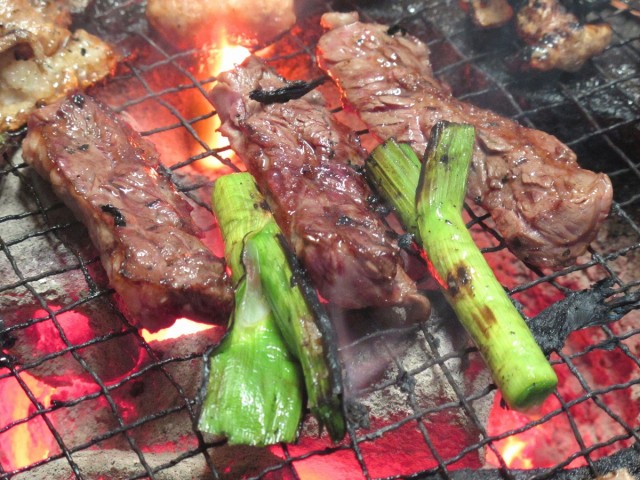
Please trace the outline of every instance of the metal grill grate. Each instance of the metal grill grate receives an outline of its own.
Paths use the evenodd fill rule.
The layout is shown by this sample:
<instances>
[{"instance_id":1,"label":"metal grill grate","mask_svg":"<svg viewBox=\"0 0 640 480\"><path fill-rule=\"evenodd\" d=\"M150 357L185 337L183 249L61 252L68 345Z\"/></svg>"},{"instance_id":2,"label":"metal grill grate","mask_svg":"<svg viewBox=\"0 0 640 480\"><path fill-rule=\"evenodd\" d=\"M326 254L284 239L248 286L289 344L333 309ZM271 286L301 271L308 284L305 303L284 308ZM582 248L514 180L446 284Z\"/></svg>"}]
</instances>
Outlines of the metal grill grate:
<instances>
[{"instance_id":1,"label":"metal grill grate","mask_svg":"<svg viewBox=\"0 0 640 480\"><path fill-rule=\"evenodd\" d=\"M549 407L525 418L495 406L492 415L511 419L488 428L483 419L496 391L491 383L479 381L470 388L460 384L456 371L478 361L478 353L463 340L446 352L441 344L439 317L422 326L370 330L340 346L345 359L356 358L363 345L371 345L388 365L385 375L351 389L359 395L350 404L349 439L338 445L306 435L298 445L283 445L261 452L206 439L193 427L197 413L197 391L204 349L219 337L219 331L162 342L146 341L115 307L96 253L78 222L16 155L0 168L0 221L0 343L0 389L10 385L29 407L17 414L10 398L3 397L0 413L12 413L10 423L0 423L0 444L18 431L38 432L22 450L33 451L46 436L47 448L14 467L0 451L0 478L184 478L185 473L206 478L315 478L308 473L321 464L336 465L333 478L545 478L580 478L599 475L624 465L640 476L640 308L640 227L638 209L640 202L640 22L629 13L605 9L598 14L615 28L613 45L576 74L512 75L507 60L518 48L510 26L495 32L476 32L453 2L344 2L332 8L359 10L363 19L400 25L429 44L436 74L449 83L458 97L556 135L576 150L582 166L609 174L614 184L615 204L607 227L580 264L550 275L513 261L487 215L468 209L469 224L498 275L528 316L535 316L531 324L549 351L560 345L551 358L563 381ZM238 168L225 157L226 148L212 148L201 127L216 115L202 105L214 80L198 69L210 52L196 51L173 52L148 33L137 32L117 38L122 50L135 53L108 84L91 92L134 120L143 134L157 144L178 187L203 209L198 215L210 224L208 200L213 179L201 166L203 159L214 158L229 171ZM312 48L319 32L315 16L302 22L263 52L273 66L300 78L316 75ZM509 469L504 442L514 438L570 445L563 457L533 470ZM401 399L403 414L386 423L366 425L364 397ZM439 375L454 393L448 401L424 404L415 387L427 375ZM470 427L475 437L453 448L446 442L447 430L434 429L442 415ZM96 24L114 18L140 17L140 3L125 2L94 15ZM384 460L393 467L383 468L375 457L377 444L383 449L406 432L415 441L407 451L391 451ZM592 299L608 300L590 315L561 316ZM43 332L55 338L51 346L23 351L19 347ZM562 440L534 436L555 421L567 427ZM499 468L472 472L465 468L486 453ZM410 360L396 348L409 336L420 355ZM555 325L557 334L543 339L543 320ZM330 101L339 113L337 93L324 85ZM69 432L86 423L93 426L83 435ZM90 335L77 334L83 321L88 323Z\"/></svg>"}]
</instances>

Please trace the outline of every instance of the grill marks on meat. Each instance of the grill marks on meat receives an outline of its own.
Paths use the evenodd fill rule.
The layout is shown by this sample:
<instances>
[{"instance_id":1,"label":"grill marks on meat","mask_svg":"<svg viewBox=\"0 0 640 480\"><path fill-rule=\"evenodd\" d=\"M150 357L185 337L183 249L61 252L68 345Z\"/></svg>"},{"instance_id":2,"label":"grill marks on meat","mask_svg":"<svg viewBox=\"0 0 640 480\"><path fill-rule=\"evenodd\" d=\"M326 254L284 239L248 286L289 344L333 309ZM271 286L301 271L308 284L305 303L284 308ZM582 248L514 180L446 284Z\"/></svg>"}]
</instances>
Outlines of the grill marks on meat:
<instances>
[{"instance_id":1,"label":"grill marks on meat","mask_svg":"<svg viewBox=\"0 0 640 480\"><path fill-rule=\"evenodd\" d=\"M365 154L353 134L333 119L321 94L316 91L285 103L262 104L250 99L251 91L280 89L288 83L253 56L241 66L221 75L210 96L222 121L221 132L229 138L231 145L264 190L275 216L320 294L342 308L387 307L397 305L409 307L412 313L427 316L429 303L417 291L414 283L405 273L394 237L368 205L371 192L361 176L349 164L361 164Z\"/></svg>"},{"instance_id":2,"label":"grill marks on meat","mask_svg":"<svg viewBox=\"0 0 640 480\"><path fill-rule=\"evenodd\" d=\"M53 102L65 96L67 92L88 87L108 75L115 67L116 55L108 45L96 37L81 29L72 33L68 30L71 20L67 4L59 0L0 0L0 132L21 127L26 123L30 113L39 105Z\"/></svg>"},{"instance_id":3,"label":"grill marks on meat","mask_svg":"<svg viewBox=\"0 0 640 480\"><path fill-rule=\"evenodd\" d=\"M601 53L610 43L612 36L612 28L606 24L581 24L575 15L568 11L556 0L530 0L517 14L517 30L519 35L528 46L525 50L519 66L544 71L559 69L567 71L578 71L588 59Z\"/></svg>"},{"instance_id":4,"label":"grill marks on meat","mask_svg":"<svg viewBox=\"0 0 640 480\"><path fill-rule=\"evenodd\" d=\"M30 117L27 136L23 144L23 158L44 178L49 180L55 192L87 227L91 238L97 248L111 284L118 294L123 309L132 322L151 330L156 330L169 326L177 317L184 316L197 320L222 323L227 321L233 302L232 290L222 261L211 253L198 237L200 232L190 217L191 208L165 175L159 172L159 158L154 146L106 107L87 96L76 94L37 111Z\"/></svg>"},{"instance_id":5,"label":"grill marks on meat","mask_svg":"<svg viewBox=\"0 0 640 480\"><path fill-rule=\"evenodd\" d=\"M508 246L519 258L533 265L553 268L570 264L586 250L610 210L613 189L607 176L579 168L574 153L553 136L528 128L494 113L457 100L434 76L429 61L429 48L411 35L389 35L385 25L359 23L356 14L330 13L323 16L323 24L330 29L320 40L318 50L321 66L337 81L347 102L354 106L371 131L382 139L394 137L399 141L410 143L419 154L425 150L431 128L439 120L469 123L476 127L477 137L468 185L467 197L488 211Z\"/></svg>"}]
</instances>

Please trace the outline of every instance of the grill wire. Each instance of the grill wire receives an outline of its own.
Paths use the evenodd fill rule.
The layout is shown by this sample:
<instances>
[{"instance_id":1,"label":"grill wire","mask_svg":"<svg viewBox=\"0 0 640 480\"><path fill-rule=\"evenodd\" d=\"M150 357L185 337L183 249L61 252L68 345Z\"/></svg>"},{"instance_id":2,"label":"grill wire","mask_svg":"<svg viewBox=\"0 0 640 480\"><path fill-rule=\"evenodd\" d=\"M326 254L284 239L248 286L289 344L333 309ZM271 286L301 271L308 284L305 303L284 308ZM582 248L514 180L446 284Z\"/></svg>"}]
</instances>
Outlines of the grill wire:
<instances>
[{"instance_id":1,"label":"grill wire","mask_svg":"<svg viewBox=\"0 0 640 480\"><path fill-rule=\"evenodd\" d=\"M518 120L526 126L542 129L559 137L575 150L582 166L609 174L614 185L614 205L610 218L620 238L612 248L595 247L580 264L550 275L530 268L530 278L509 285L509 293L527 309L528 296L543 287L555 292L557 298L570 297L573 289L563 280L598 268L610 282L608 316L589 319L595 341L579 350L561 349L551 357L556 368L566 368L583 391L570 399L556 393L559 408L497 435L488 433L473 405L494 393L492 384L470 396L463 393L449 369L448 362L476 354L472 347L452 355L438 356L438 343L425 325L416 330L427 346L421 370L405 370L402 358L388 348L386 352L402 374L367 387L372 391L405 387L415 375L429 369L440 369L459 398L456 402L425 409L415 405L409 392L405 396L414 413L378 430L367 430L350 421L348 440L338 445L327 444L310 452L296 453L290 446L281 445L281 460L246 476L252 478L300 478L294 464L316 456L330 463L332 458L349 451L358 466L357 478L377 478L368 471L366 448L388 433L410 424L419 429L424 443L415 447L436 459L434 468L401 471L388 478L591 478L624 465L640 476L640 419L631 424L602 399L624 391L637 401L640 396L640 327L638 312L639 269L631 279L621 273L620 260L632 259L640 248L640 188L640 22L628 12L605 8L595 15L614 26L613 45L576 74L512 75L506 61L518 48L509 27L492 33L473 30L455 2L343 2L330 8L359 11L363 19L398 25L430 44L435 73L450 84L457 97ZM82 228L16 156L0 167L0 181L18 178L25 209L14 212L2 207L11 192L0 190L0 295L8 302L11 297L26 297L36 315L10 322L3 311L0 326L0 382L13 378L32 404L27 415L0 427L0 437L40 419L58 447L45 459L10 472L0 461L0 480L33 473L59 459L76 478L92 478L82 474L77 456L117 437L124 439L127 451L135 456L137 468L118 479L162 478L169 470L196 458L204 460L212 478L230 478L217 458L223 443L207 440L192 426L186 448L166 455L162 461L149 461L150 449L135 438L137 428L177 417L191 425L197 417L197 401L175 369L188 364L200 369L202 350L167 356L145 340L114 306L95 251L70 234ZM212 183L206 176L194 174L194 166L209 156L235 170L220 149L211 148L197 131L196 124L213 116L215 111L191 115L178 99L185 94L204 96L215 79L198 80L192 67L205 55L199 51L174 52L148 33L134 28L132 35L118 39L122 47L141 49L123 64L107 86L111 106L139 121L140 112L160 112L153 125L144 124L142 134L153 141L180 132L201 145L204 152L182 158L163 158L179 188L205 210ZM509 470L495 445L499 441L544 425L556 416L566 416L579 449L549 469ZM96 387L91 393L45 406L25 378L26 373L69 356ZM102 398L105 410L94 414L109 417L112 427L81 444L68 444L51 419L57 412L97 400ZM175 404L129 419L117 401L119 389L130 388L151 375L159 375L176 398ZM439 451L429 430L429 414L451 412L467 417L481 432L480 438L451 457ZM149 359L145 366L110 383L85 355L94 349L106 352L115 339L132 341ZM87 307L107 310L116 327L76 344L60 321L63 314ZM593 387L580 362L594 352L625 358L632 367L627 381ZM275 49L267 56L273 66L294 62L313 72L313 36L300 26L280 40L288 49ZM10 352L36 324L52 323L64 346L53 352L34 352L29 362L19 362ZM605 414L622 432L586 443L585 426L575 414L575 407L587 404ZM83 290L53 308L49 291L42 291L43 282L74 276L83 279ZM48 242L53 257L63 251L66 262L55 269L31 264L21 252L34 240ZM487 448L495 453L502 468L472 472L456 469L454 464L469 454ZM490 217L467 208L471 229L484 232L490 240L484 250L487 257L504 251L503 242L491 227ZM132 11L140 18L141 4L126 1L95 16L96 21L129 18ZM10 226L33 218L41 227L8 236ZM565 470L575 460L583 460L584 468ZM599 287L593 282L585 287L593 292ZM101 97L101 86L93 91Z\"/></svg>"}]
</instances>

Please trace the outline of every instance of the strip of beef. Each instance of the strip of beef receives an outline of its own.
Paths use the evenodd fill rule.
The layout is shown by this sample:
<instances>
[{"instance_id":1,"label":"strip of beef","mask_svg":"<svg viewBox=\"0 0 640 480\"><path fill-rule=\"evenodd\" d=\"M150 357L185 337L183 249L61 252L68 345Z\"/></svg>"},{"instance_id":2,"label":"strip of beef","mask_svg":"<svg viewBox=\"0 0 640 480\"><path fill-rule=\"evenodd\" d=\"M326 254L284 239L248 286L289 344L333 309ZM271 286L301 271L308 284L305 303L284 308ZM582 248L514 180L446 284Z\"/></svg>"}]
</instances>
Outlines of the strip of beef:
<instances>
[{"instance_id":1,"label":"strip of beef","mask_svg":"<svg viewBox=\"0 0 640 480\"><path fill-rule=\"evenodd\" d=\"M160 169L159 158L154 146L105 106L87 96L73 94L56 103L36 111L29 119L27 135L23 143L23 157L41 176L50 182L55 192L87 227L90 237L97 248L111 285L117 291L122 309L134 323L153 331L169 326L177 317L184 316L201 321L223 323L227 321L233 304L233 294L223 261L212 254L198 237L200 232L190 216L191 207Z\"/></svg>"},{"instance_id":2,"label":"strip of beef","mask_svg":"<svg viewBox=\"0 0 640 480\"><path fill-rule=\"evenodd\" d=\"M211 99L222 121L221 132L229 138L231 145L264 190L275 217L322 296L341 307L351 309L400 305L410 307L412 312L419 310L425 316L428 312L428 302L417 291L414 283L404 271L399 250L391 234L368 204L371 193L363 179L349 163L361 164L365 154L354 136L341 124L336 122L326 108L323 96L317 91L284 103L261 103L252 99L257 91L269 91L285 87L287 82L255 57L250 57L243 65L218 77L218 83L211 92Z\"/></svg>"},{"instance_id":3,"label":"strip of beef","mask_svg":"<svg viewBox=\"0 0 640 480\"><path fill-rule=\"evenodd\" d=\"M531 264L546 267L560 267L571 263L586 250L609 211L613 192L609 177L579 168L573 152L556 138L540 131L526 128L511 120L455 99L447 88L434 77L429 60L429 48L411 35L389 34L385 25L360 23L356 14L331 13L323 17L324 25L330 29L319 41L318 53L321 64L339 84L346 100L355 107L371 131L383 140L390 137L410 143L418 153L424 152L431 128L440 120L469 123L476 127L477 137L468 186L468 198L488 211L510 249L521 259Z\"/></svg>"},{"instance_id":4,"label":"strip of beef","mask_svg":"<svg viewBox=\"0 0 640 480\"><path fill-rule=\"evenodd\" d=\"M528 46L524 51L519 67L544 71L559 69L567 71L578 71L588 59L595 55L599 54L609 45L612 35L612 28L607 24L581 24L576 16L564 8L558 0L531 0L517 13L517 30L519 35Z\"/></svg>"}]
</instances>

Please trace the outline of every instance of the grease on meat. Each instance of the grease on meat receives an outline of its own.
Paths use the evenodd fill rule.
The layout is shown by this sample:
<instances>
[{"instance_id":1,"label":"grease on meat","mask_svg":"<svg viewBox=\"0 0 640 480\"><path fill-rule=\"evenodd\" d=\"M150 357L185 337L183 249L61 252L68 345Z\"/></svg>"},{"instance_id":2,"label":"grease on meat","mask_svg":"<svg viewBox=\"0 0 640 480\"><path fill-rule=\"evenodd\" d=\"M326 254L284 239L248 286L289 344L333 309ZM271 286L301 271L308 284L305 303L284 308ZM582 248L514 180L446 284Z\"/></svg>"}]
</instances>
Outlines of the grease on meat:
<instances>
[{"instance_id":1,"label":"grease on meat","mask_svg":"<svg viewBox=\"0 0 640 480\"><path fill-rule=\"evenodd\" d=\"M572 151L555 137L540 131L523 127L516 122L454 98L449 89L435 78L429 60L429 48L412 35L388 34L388 26L359 22L357 14L330 13L323 16L323 23L330 30L319 40L318 51L320 64L339 84L346 102L356 109L371 131L382 140L393 137L398 141L410 143L418 154L424 152L431 129L439 120L473 124L476 128L477 137L468 184L467 196L470 201L478 204L491 214L497 229L513 252L524 261L537 266L555 268L572 264L578 256L584 253L608 214L612 199L612 189L609 177L580 168Z\"/></svg>"},{"instance_id":2,"label":"grease on meat","mask_svg":"<svg viewBox=\"0 0 640 480\"><path fill-rule=\"evenodd\" d=\"M517 13L517 30L519 35L528 46L523 53L521 67L545 71L557 69L573 72L579 70L589 58L599 54L609 45L612 35L612 28L607 24L581 24L576 16L567 10L556 0L531 0Z\"/></svg>"},{"instance_id":3,"label":"grease on meat","mask_svg":"<svg viewBox=\"0 0 640 480\"><path fill-rule=\"evenodd\" d=\"M233 294L222 260L214 256L198 237L199 231L190 216L191 207L159 168L159 158L154 146L109 109L87 96L75 94L35 112L29 120L28 133L23 143L23 157L40 175L51 183L54 191L86 226L99 253L111 285L117 292L121 307L132 322L153 331L169 326L176 318L182 316L206 322L226 323L233 304Z\"/></svg>"},{"instance_id":4,"label":"grease on meat","mask_svg":"<svg viewBox=\"0 0 640 480\"><path fill-rule=\"evenodd\" d=\"M94 36L80 29L72 33L68 29L71 19L65 3L52 0L0 0L0 132L19 128L26 123L29 115L38 106L50 103L61 98L69 91L85 88L97 82L112 72L116 63L116 56L110 46Z\"/></svg>"},{"instance_id":5,"label":"grease on meat","mask_svg":"<svg viewBox=\"0 0 640 480\"><path fill-rule=\"evenodd\" d=\"M251 93L257 89L271 90L283 87L287 82L254 56L243 65L218 77L219 82L210 95L222 122L221 132L229 138L231 145L264 190L275 217L322 296L345 309L401 306L413 318L427 318L429 307L426 298L417 292L415 284L406 274L395 236L368 204L371 193L362 176L355 171L351 164L361 164L365 155L356 138L345 126L335 121L325 105L324 97L317 91L284 103L263 104L251 99Z\"/></svg>"}]
</instances>

